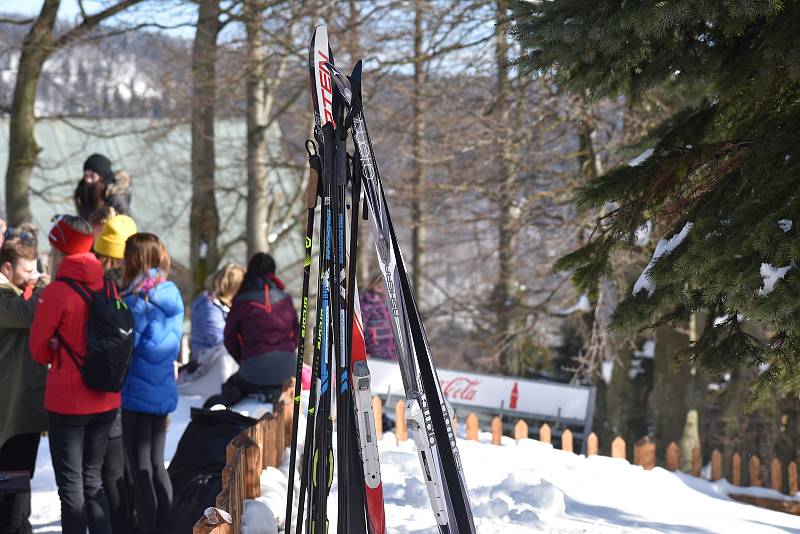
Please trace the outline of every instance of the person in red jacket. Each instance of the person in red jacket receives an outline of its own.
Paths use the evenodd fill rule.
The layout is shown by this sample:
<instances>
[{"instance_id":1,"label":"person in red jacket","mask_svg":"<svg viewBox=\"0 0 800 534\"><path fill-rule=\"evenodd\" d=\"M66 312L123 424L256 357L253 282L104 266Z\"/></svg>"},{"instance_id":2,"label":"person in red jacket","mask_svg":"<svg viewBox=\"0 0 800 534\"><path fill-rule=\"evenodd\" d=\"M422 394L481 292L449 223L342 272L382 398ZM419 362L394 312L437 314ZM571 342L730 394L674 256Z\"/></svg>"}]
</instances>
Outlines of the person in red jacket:
<instances>
[{"instance_id":1,"label":"person in red jacket","mask_svg":"<svg viewBox=\"0 0 800 534\"><path fill-rule=\"evenodd\" d=\"M76 216L60 216L49 233L51 272L55 274L55 281L45 288L40 295L31 329L30 346L33 359L40 363L50 365L46 385L44 405L49 417L49 442L61 506L62 533L67 534L85 534L88 525L90 534L106 534L111 532L109 507L102 485L101 471L110 430L120 404L120 394L91 390L84 384L79 369L67 353L65 345L78 355L86 352L86 336L85 327L89 313L88 305L78 293L61 279L72 279L98 292L103 286L103 267L91 252L93 242L92 229L88 222Z\"/></svg>"}]
</instances>

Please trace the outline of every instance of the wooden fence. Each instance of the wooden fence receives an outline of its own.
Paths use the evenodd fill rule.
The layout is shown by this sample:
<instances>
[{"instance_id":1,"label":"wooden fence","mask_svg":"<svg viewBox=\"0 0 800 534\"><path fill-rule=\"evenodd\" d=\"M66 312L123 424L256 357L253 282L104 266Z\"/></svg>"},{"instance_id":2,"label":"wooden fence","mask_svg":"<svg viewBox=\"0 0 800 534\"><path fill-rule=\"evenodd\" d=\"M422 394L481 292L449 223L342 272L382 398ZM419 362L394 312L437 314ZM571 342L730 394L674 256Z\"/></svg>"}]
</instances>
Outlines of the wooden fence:
<instances>
[{"instance_id":1,"label":"wooden fence","mask_svg":"<svg viewBox=\"0 0 800 534\"><path fill-rule=\"evenodd\" d=\"M216 497L215 509L208 509L206 515L197 521L193 528L193 534L236 534L240 533L241 517L246 499L254 499L260 496L260 474L268 467L279 467L283 460L284 451L291 438L291 403L286 403L286 388L281 401L276 404L273 413L265 414L256 424L240 433L226 446L226 465L222 472L222 490Z\"/></svg>"},{"instance_id":2,"label":"wooden fence","mask_svg":"<svg viewBox=\"0 0 800 534\"><path fill-rule=\"evenodd\" d=\"M769 480L771 489L793 496L798 492L798 471L796 462L790 462L785 471L779 458L772 458L769 467ZM739 501L784 512L800 515L800 502L766 498L733 493L728 496ZM633 444L632 457L633 463L649 470L657 466L656 445L647 436ZM763 487L761 461L757 455L753 455L748 459L747 470L750 486L755 487ZM398 443L408 439L405 421L405 401L399 399L395 406L396 427L395 433ZM665 452L664 467L671 471L679 471L681 452L679 445L673 441L668 446ZM742 455L737 452L732 455L730 468L731 478L729 482L736 486L742 486ZM715 448L711 454L711 466L710 481L716 481L723 478L722 453ZM610 443L611 457L628 460L627 444L623 438L617 437ZM476 414L472 413L466 417L466 439L478 441L479 421ZM503 425L500 416L495 416L491 422L491 444L500 445ZM691 450L691 467L689 475L700 477L702 461L699 447ZM529 438L529 425L521 418L514 426L514 439L518 441ZM574 453L573 432L566 428L561 434L561 450ZM597 435L592 432L587 436L586 451L588 456L597 455L599 451L599 441ZM539 426L539 441L552 444L552 428L546 423ZM372 404L378 421L383 408L379 398L374 398ZM379 440L382 436L382 425L377 425L376 432ZM784 472L787 483L784 488ZM454 425L458 424L454 418Z\"/></svg>"},{"instance_id":3,"label":"wooden fence","mask_svg":"<svg viewBox=\"0 0 800 534\"><path fill-rule=\"evenodd\" d=\"M237 435L228 445L226 451L226 465L222 473L223 488L216 500L216 509L211 509L194 525L193 534L238 534L245 500L260 497L260 474L267 466L278 467L282 462L285 447L290 443L292 410L291 397L293 386L285 388L281 400L275 407L275 412L263 416L258 423ZM790 462L785 471L779 459L775 458L770 462L769 473L770 487L783 492L784 471L787 477L786 492L790 496L798 492L798 472L796 462ZM800 503L791 501L749 496L732 493L729 497L743 502L784 512L800 515ZM632 445L632 462L649 470L657 465L656 445L645 436ZM398 442L409 440L406 424L404 400L398 400L395 406L395 435ZM750 486L764 487L761 474L761 460L755 454L746 462ZM665 451L664 466L671 471L679 471L681 453L680 446L672 441ZM742 487L742 456L737 452L732 455L730 464L731 484ZM628 444L619 436L610 443L611 457L628 460ZM722 479L722 454L716 448L711 455L711 482ZM478 440L479 422L476 414L470 413L465 420L467 440ZM382 422L383 405L380 398L374 396L373 401L377 438L381 439L383 433ZM496 416L491 421L491 443L500 446L501 442L503 425L500 417ZM518 420L514 427L513 437L517 441L529 438L529 425L523 420ZM699 477L702 463L699 447L692 450L690 475ZM573 432L566 428L561 434L561 450L574 453ZM587 456L599 455L599 441L596 433L589 433L586 445ZM552 428L546 423L539 426L539 441L552 444ZM459 424L454 417L454 426Z\"/></svg>"}]
</instances>

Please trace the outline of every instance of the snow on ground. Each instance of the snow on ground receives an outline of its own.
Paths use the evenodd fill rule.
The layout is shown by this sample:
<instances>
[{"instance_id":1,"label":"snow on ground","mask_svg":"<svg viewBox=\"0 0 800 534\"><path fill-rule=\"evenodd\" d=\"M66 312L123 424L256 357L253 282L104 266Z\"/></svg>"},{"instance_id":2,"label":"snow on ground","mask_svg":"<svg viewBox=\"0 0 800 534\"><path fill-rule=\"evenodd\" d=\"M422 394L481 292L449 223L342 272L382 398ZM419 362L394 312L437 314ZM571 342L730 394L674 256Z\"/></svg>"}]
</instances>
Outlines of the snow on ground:
<instances>
[{"instance_id":1,"label":"snow on ground","mask_svg":"<svg viewBox=\"0 0 800 534\"><path fill-rule=\"evenodd\" d=\"M723 480L715 483L658 468L648 472L619 459L600 456L587 457L564 452L534 440L523 440L518 444L506 436L501 447L490 445L491 435L483 432L479 442L458 441L474 512L477 532L484 534L520 534L534 531L558 533L621 533L625 532L704 533L759 533L800 532L800 517L737 503L726 496L728 491L780 498L777 492L759 488L735 488ZM388 532L395 534L437 533L420 471L418 458L412 440L397 445L394 434L388 433L379 441ZM288 457L280 471L271 468L262 475L262 498L248 502L244 521L249 527L244 534L267 534L275 531L266 529L258 520L271 513L283 528ZM335 527L336 505L329 507L330 529ZM331 491L332 504L336 500L337 486L335 479Z\"/></svg>"},{"instance_id":2,"label":"snow on ground","mask_svg":"<svg viewBox=\"0 0 800 534\"><path fill-rule=\"evenodd\" d=\"M658 468L647 472L622 460L600 456L586 457L558 450L534 440L523 440L518 444L506 437L501 447L490 445L491 434L481 433L479 442L458 441L475 517L477 531L482 534L520 534L534 531L557 533L621 533L625 532L664 533L800 533L800 517L780 513L735 502L726 496L731 491L777 497L773 490L734 488L724 480L715 483ZM418 534L439 532L435 527L413 442L396 443L395 435L387 432L379 443L382 469L388 530L392 534ZM246 504L244 520L248 534L274 534L273 521L283 526L289 454L280 470L270 468L262 474L262 497ZM47 441L43 438L39 451L36 474L32 482L34 533L59 532L59 505ZM178 408L171 418L167 442L166 459L171 459L189 419L190 407L201 405L202 399L181 397ZM263 406L251 402L238 409L254 413L263 410ZM332 533L335 526L336 505L329 506ZM337 487L335 479L331 492L331 503L335 503Z\"/></svg>"}]
</instances>

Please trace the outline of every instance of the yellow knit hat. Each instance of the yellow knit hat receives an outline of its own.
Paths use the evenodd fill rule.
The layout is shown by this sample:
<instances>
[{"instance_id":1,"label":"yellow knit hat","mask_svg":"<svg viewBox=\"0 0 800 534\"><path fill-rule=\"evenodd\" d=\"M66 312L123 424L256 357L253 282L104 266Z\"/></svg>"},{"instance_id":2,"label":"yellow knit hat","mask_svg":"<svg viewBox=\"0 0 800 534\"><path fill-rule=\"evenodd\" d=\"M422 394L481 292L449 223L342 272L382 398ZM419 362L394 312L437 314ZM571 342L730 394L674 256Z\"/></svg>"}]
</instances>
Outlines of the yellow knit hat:
<instances>
[{"instance_id":1,"label":"yellow knit hat","mask_svg":"<svg viewBox=\"0 0 800 534\"><path fill-rule=\"evenodd\" d=\"M97 253L110 258L121 260L124 258L125 243L129 237L137 233L137 227L133 219L125 215L117 215L107 220L101 233L97 238L95 242L94 249Z\"/></svg>"}]
</instances>

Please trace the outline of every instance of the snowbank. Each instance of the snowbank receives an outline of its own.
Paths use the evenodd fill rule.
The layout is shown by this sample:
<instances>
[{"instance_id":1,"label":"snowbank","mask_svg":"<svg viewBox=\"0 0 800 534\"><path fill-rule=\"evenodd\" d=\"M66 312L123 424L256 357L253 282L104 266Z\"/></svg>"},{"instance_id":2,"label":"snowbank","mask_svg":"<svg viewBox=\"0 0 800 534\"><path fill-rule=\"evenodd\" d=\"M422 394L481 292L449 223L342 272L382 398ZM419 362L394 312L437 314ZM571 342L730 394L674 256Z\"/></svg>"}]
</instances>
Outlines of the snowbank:
<instances>
[{"instance_id":1,"label":"snowbank","mask_svg":"<svg viewBox=\"0 0 800 534\"><path fill-rule=\"evenodd\" d=\"M715 483L658 468L646 471L623 460L600 456L586 457L561 451L534 440L523 440L519 444L504 436L502 446L490 445L490 433L481 433L478 442L458 441L478 531L482 534L520 534L538 531L569 533L619 533L623 532L666 533L768 533L800 532L800 517L780 513L735 502L726 496L731 492L778 498L777 492L761 488L737 488L722 480ZM437 533L422 479L417 455L412 440L397 444L394 434L387 432L379 443L385 497L388 532L395 534ZM280 469L269 468L261 475L262 497L246 502L243 518L243 534L273 534L283 531L288 461L287 453ZM32 482L34 532L59 532L59 505L47 441L43 439L39 451L36 474ZM167 458L171 459L178 441L189 420L189 409L202 403L202 399L181 397L178 409L171 418L167 442ZM330 532L335 532L337 487L335 479L331 491ZM256 404L239 408L254 413L265 408Z\"/></svg>"}]
</instances>

